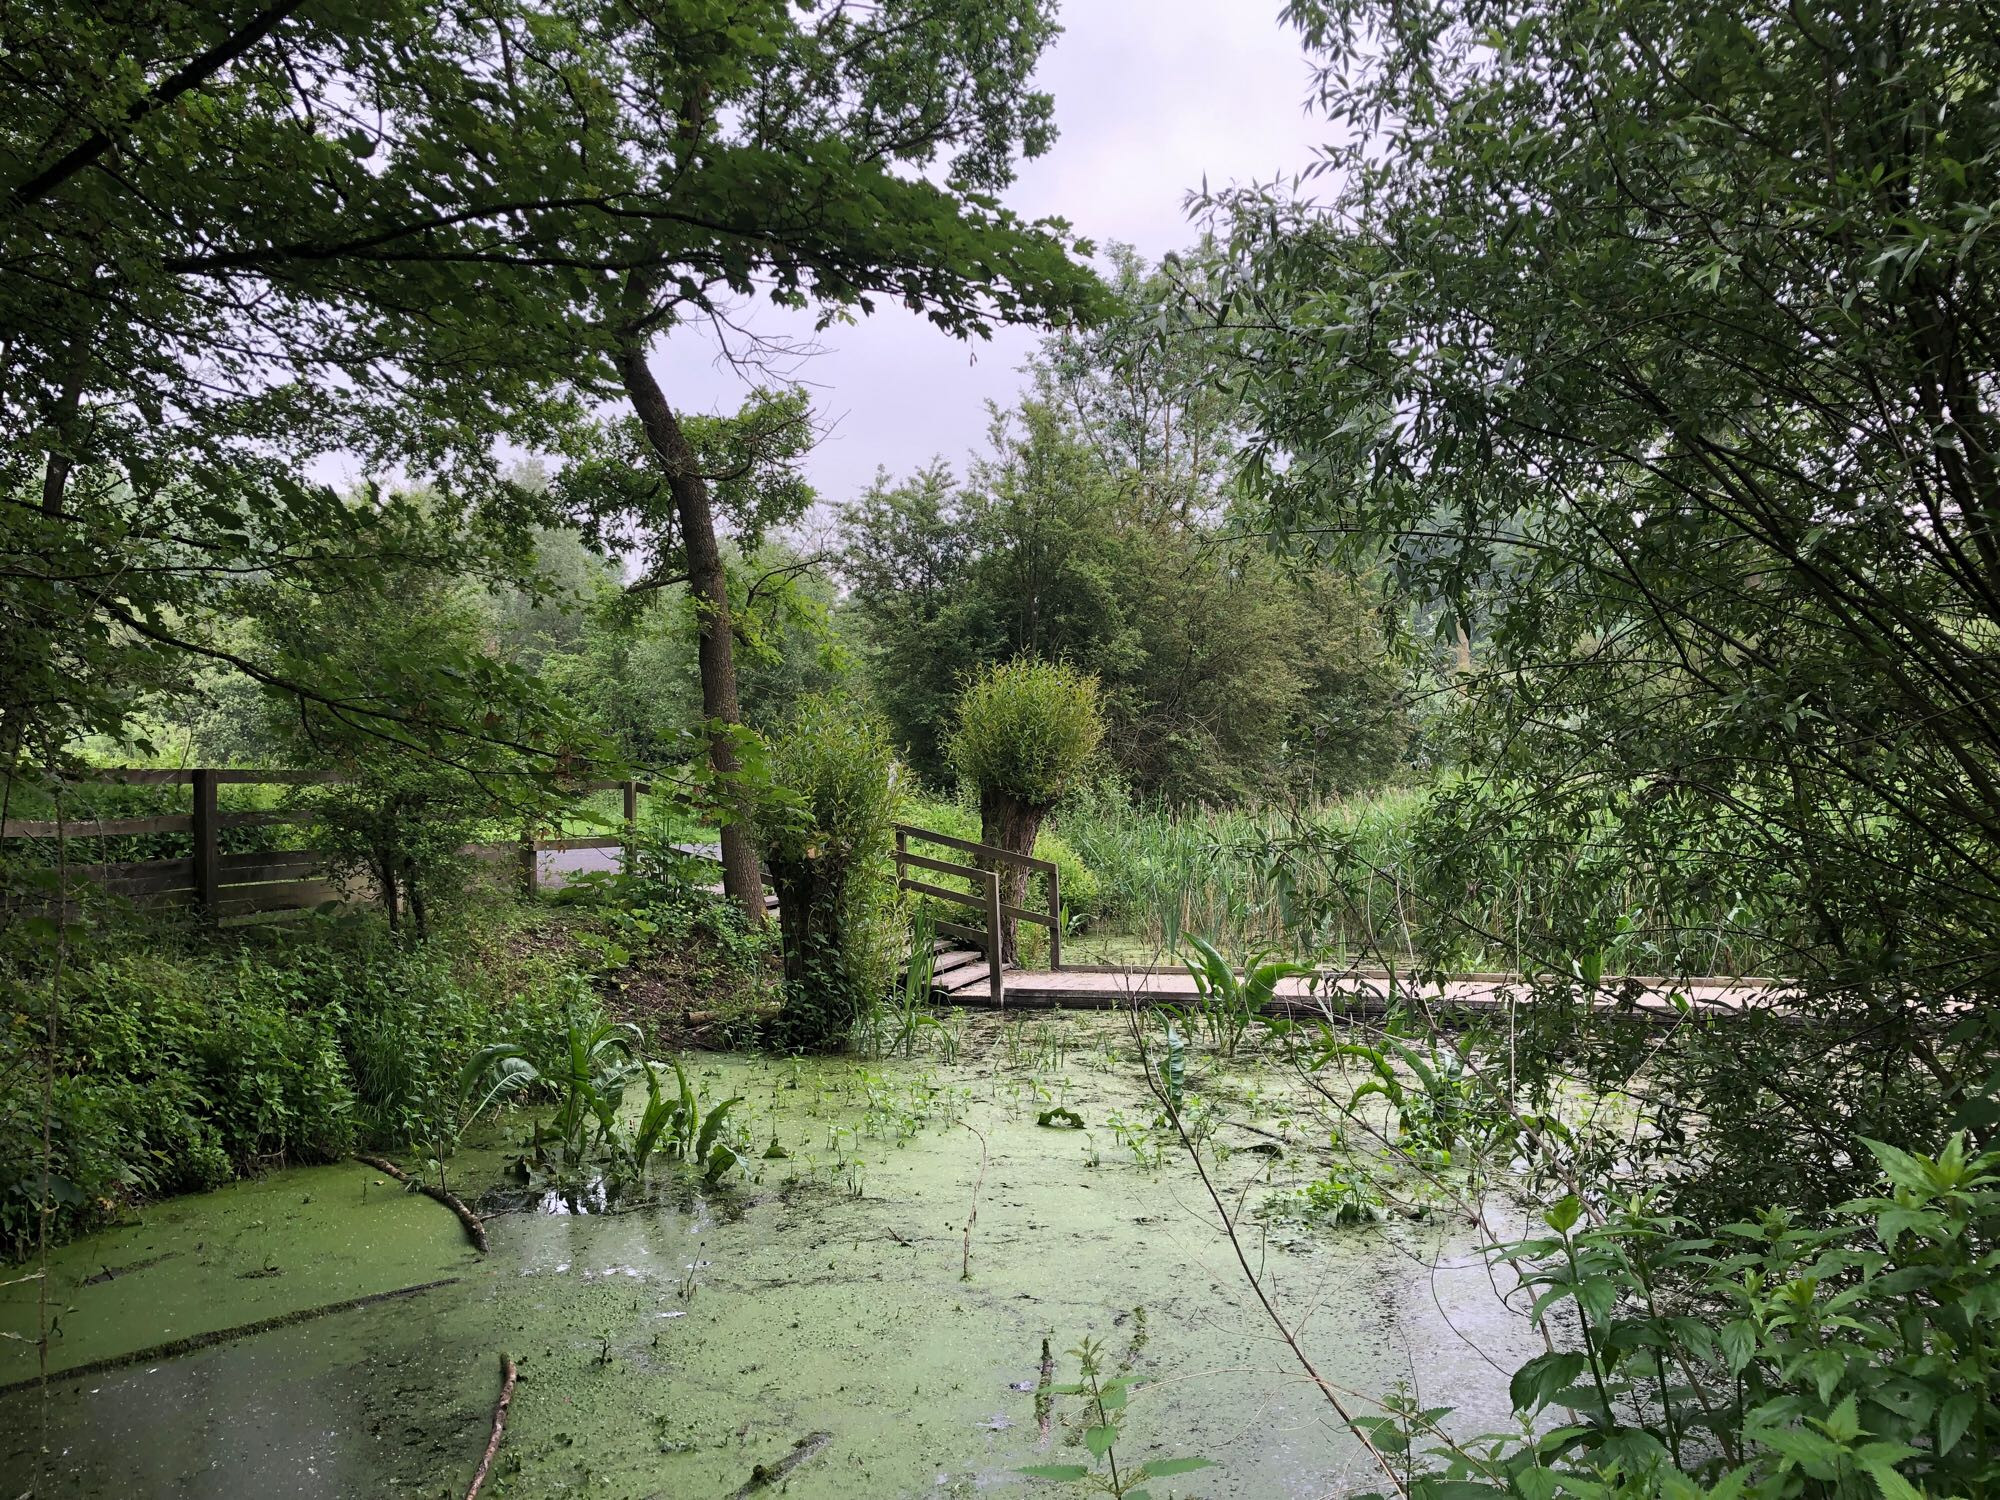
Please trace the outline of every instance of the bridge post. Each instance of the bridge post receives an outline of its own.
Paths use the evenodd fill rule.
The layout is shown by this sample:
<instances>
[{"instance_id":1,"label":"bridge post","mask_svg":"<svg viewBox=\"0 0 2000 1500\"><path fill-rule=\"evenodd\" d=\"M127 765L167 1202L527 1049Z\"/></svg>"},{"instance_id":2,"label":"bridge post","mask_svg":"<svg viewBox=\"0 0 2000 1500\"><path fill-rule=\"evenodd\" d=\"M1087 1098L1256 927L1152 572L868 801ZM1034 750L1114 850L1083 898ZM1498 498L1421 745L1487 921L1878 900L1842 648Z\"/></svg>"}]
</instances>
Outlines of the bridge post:
<instances>
[{"instance_id":1,"label":"bridge post","mask_svg":"<svg viewBox=\"0 0 2000 1500\"><path fill-rule=\"evenodd\" d=\"M1000 876L997 868L984 871L984 898L986 914L990 998L996 1007L1004 1007L1005 1000L1002 945L1002 909Z\"/></svg>"},{"instance_id":2,"label":"bridge post","mask_svg":"<svg viewBox=\"0 0 2000 1500\"><path fill-rule=\"evenodd\" d=\"M192 772L192 815L191 819L193 883L195 904L203 918L212 925L219 920L219 820L216 772L212 769L197 769Z\"/></svg>"},{"instance_id":3,"label":"bridge post","mask_svg":"<svg viewBox=\"0 0 2000 1500\"><path fill-rule=\"evenodd\" d=\"M623 823L622 873L629 877L636 874L638 851L638 782L634 779L627 779L622 783Z\"/></svg>"},{"instance_id":4,"label":"bridge post","mask_svg":"<svg viewBox=\"0 0 2000 1500\"><path fill-rule=\"evenodd\" d=\"M1060 971L1061 967L1061 941L1063 920L1061 903L1059 871L1051 864L1047 877L1049 895L1050 935L1050 972Z\"/></svg>"}]
</instances>

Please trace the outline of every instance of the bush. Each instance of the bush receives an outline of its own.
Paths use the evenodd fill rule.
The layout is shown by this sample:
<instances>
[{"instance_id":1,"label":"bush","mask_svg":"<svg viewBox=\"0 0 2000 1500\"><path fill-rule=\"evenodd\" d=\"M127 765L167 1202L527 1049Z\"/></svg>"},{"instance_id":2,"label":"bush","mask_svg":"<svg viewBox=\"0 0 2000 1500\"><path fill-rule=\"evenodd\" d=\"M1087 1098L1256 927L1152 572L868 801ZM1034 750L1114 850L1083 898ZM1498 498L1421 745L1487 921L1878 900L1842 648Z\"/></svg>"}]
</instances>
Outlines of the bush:
<instances>
[{"instance_id":1,"label":"bush","mask_svg":"<svg viewBox=\"0 0 2000 1500\"><path fill-rule=\"evenodd\" d=\"M464 922L422 948L395 941L376 919L312 919L289 931L246 930L179 947L80 956L64 980L50 1103L52 1235L84 1233L149 1197L216 1186L239 1172L333 1160L355 1147L436 1146L455 1103L455 1079L465 1060L499 1034L538 1024L589 989L565 967L510 954L505 926ZM15 973L7 995L12 1022L0 1036L0 1258L19 1256L33 1244L41 1196L46 977ZM136 929L119 939L161 941Z\"/></svg>"},{"instance_id":2,"label":"bush","mask_svg":"<svg viewBox=\"0 0 2000 1500\"><path fill-rule=\"evenodd\" d=\"M1025 656L989 669L971 681L960 698L950 750L953 767L981 796L983 817L988 796L997 795L1023 806L1045 810L1054 805L1088 764L1104 735L1098 679L1060 662L1043 662Z\"/></svg>"},{"instance_id":3,"label":"bush","mask_svg":"<svg viewBox=\"0 0 2000 1500\"><path fill-rule=\"evenodd\" d=\"M419 937L427 936L433 911L454 902L463 892L469 865L460 850L473 839L492 800L467 775L448 768L412 761L401 764L363 766L344 782L304 789L295 800L314 816L313 841L333 873L365 874L373 882L392 931L400 927L405 905Z\"/></svg>"},{"instance_id":4,"label":"bush","mask_svg":"<svg viewBox=\"0 0 2000 1500\"><path fill-rule=\"evenodd\" d=\"M974 678L961 697L952 745L952 761L979 798L982 843L1021 854L1032 851L1043 819L1088 764L1104 734L1097 679L1067 665L1020 657ZM1027 872L1004 861L999 868L1001 901L1019 907L1026 898ZM1003 962L1018 962L1015 918L1000 917L1000 943Z\"/></svg>"},{"instance_id":5,"label":"bush","mask_svg":"<svg viewBox=\"0 0 2000 1500\"><path fill-rule=\"evenodd\" d=\"M897 802L893 754L885 728L836 699L816 696L805 701L794 724L771 744L772 782L797 802L768 821L765 858L778 895L786 987L785 1008L776 1030L785 1045L822 1048L843 1043L872 991L887 987L894 958L880 931L887 908L884 869Z\"/></svg>"},{"instance_id":6,"label":"bush","mask_svg":"<svg viewBox=\"0 0 2000 1500\"><path fill-rule=\"evenodd\" d=\"M2000 1477L1994 1415L2000 1384L1990 1352L2000 1338L2000 1301L1991 1272L2000 1223L2000 1152L1975 1153L1960 1134L1932 1158L1866 1140L1881 1174L1881 1194L1845 1204L1816 1224L1779 1209L1708 1232L1635 1201L1612 1202L1594 1223L1574 1195L1549 1209L1546 1234L1508 1247L1502 1258L1521 1271L1537 1324L1574 1331L1515 1373L1509 1391L1518 1414L1542 1435L1499 1434L1462 1444L1438 1427L1446 1411L1400 1401L1386 1418L1360 1418L1380 1450L1415 1469L1406 1488L1412 1500L1474 1500L1500 1494L1539 1500L1733 1495L1778 1500L1877 1494L1890 1500L1990 1494ZM1567 1412L1567 1421L1536 1416L1546 1407Z\"/></svg>"}]
</instances>

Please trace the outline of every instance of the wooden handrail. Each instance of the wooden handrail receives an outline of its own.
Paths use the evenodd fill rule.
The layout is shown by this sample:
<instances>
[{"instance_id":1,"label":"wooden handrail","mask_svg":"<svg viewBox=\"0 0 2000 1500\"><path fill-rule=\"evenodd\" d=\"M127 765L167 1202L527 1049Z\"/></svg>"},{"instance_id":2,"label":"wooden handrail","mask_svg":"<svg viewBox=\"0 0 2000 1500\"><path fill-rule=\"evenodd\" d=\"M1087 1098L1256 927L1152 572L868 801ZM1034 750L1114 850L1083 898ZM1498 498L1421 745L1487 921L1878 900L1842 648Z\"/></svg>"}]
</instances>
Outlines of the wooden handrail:
<instances>
[{"instance_id":1,"label":"wooden handrail","mask_svg":"<svg viewBox=\"0 0 2000 1500\"><path fill-rule=\"evenodd\" d=\"M894 824L896 889L950 902L979 911L986 921L983 930L942 922L938 929L981 943L987 954L990 993L996 1005L1004 1005L1003 948L1003 918L1045 926L1050 932L1050 970L1061 970L1061 909L1060 872L1053 862L908 824ZM1047 911L1037 911L1002 900L998 870L1004 863L1047 878L1049 898ZM984 863L971 866L911 852L906 845L914 839L976 856ZM978 889L958 891L912 878L905 872L912 867L970 881Z\"/></svg>"},{"instance_id":2,"label":"wooden handrail","mask_svg":"<svg viewBox=\"0 0 2000 1500\"><path fill-rule=\"evenodd\" d=\"M912 825L900 824L893 825L898 834L970 853L987 856L1040 873L1054 875L1058 869L1052 862L979 842L962 839Z\"/></svg>"}]
</instances>

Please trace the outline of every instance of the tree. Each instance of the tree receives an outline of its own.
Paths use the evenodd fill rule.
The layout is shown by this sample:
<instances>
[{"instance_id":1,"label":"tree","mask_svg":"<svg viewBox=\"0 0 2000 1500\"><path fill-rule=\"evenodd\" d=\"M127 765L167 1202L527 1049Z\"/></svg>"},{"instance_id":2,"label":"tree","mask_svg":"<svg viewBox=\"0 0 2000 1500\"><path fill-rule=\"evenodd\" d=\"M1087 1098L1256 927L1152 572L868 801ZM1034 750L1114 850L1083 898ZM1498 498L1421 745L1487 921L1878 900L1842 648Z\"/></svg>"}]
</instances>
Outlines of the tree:
<instances>
[{"instance_id":1,"label":"tree","mask_svg":"<svg viewBox=\"0 0 2000 1500\"><path fill-rule=\"evenodd\" d=\"M982 843L1023 855L1031 854L1042 821L1088 764L1104 734L1096 679L1065 664L1040 661L1024 656L984 672L969 684L960 700L951 749L953 763L980 800ZM1001 902L1018 907L1024 903L1028 871L1010 862L998 869ZM1001 961L1017 961L1015 919L1001 916Z\"/></svg>"},{"instance_id":2,"label":"tree","mask_svg":"<svg viewBox=\"0 0 2000 1500\"><path fill-rule=\"evenodd\" d=\"M217 654L189 625L217 579L275 567L322 585L373 521L303 476L305 455L336 449L423 472L479 514L470 536L506 541L516 561L545 508L515 486L464 487L493 475L495 439L560 452L589 405L615 391L631 401L677 513L694 591L706 601L701 657L715 774L729 781L735 700L727 600L706 472L646 361L654 337L691 317L729 318L729 301L756 293L837 318L895 296L956 336L1084 312L1094 295L1057 226L1024 224L996 203L1016 156L1046 149L1051 105L1026 80L1054 28L1036 0L800 9L766 0L720 15L700 0L504 0L488 6L278 1L228 17L209 4L116 5L50 0L13 24L0 75L9 86L1 146L0 319L9 330L0 382L10 433L0 463L7 513L6 735L62 742L74 728L114 729L183 654ZM361 723L413 745L486 734L487 706L440 674L413 705L344 706ZM731 889L750 891L756 871L741 832L727 835ZM305 700L326 696L304 677L281 684Z\"/></svg>"},{"instance_id":3,"label":"tree","mask_svg":"<svg viewBox=\"0 0 2000 1500\"><path fill-rule=\"evenodd\" d=\"M1947 1119L1994 1126L1992 955L2000 938L2000 657L2000 430L1992 372L2000 346L2000 261L1986 223L2000 152L2000 117L1988 105L2000 40L1977 5L1796 6L1747 21L1738 7L1625 0L1588 12L1530 0L1404 6L1301 0L1287 12L1326 61L1320 95L1347 139L1327 160L1334 193L1318 208L1248 193L1221 200L1234 278L1207 306L1234 336L1255 432L1244 453L1265 522L1307 547L1364 562L1454 632L1474 621L1482 639L1462 727L1481 781L1441 807L1464 818L1436 840L1440 889L1493 877L1503 848L1597 857L1667 882L1681 899L1665 922L1619 939L1682 966L1702 949L1681 934L1707 924L1801 981L1789 1003L1812 1022L1729 1054L1691 1045L1654 1054L1661 1142L1678 1141L1686 1112L1704 1111L1711 1188L1743 1197L1845 1193L1850 1132L1919 1142ZM1525 965L1560 968L1603 951L1602 910L1529 934ZM1613 1082L1640 1060L1633 1048L1606 1045L1592 1067Z\"/></svg>"},{"instance_id":4,"label":"tree","mask_svg":"<svg viewBox=\"0 0 2000 1500\"><path fill-rule=\"evenodd\" d=\"M937 462L900 485L883 476L843 518L843 566L875 697L920 775L944 780L951 717L968 676L1024 652L1067 660L1100 678L1113 761L1137 793L1178 803L1235 801L1297 787L1312 793L1372 788L1396 769L1404 740L1401 677L1377 617L1350 581L1314 561L1281 561L1245 523L1221 460L1232 450L1224 402L1180 355L1152 353L1150 302L1137 303L1088 332L1051 339L1034 366L1037 394L993 423L991 455L973 463L962 486Z\"/></svg>"},{"instance_id":5,"label":"tree","mask_svg":"<svg viewBox=\"0 0 2000 1500\"><path fill-rule=\"evenodd\" d=\"M814 695L801 704L796 718L772 743L773 780L794 804L773 818L767 837L768 860L778 895L785 982L785 1010L775 1030L784 1044L821 1050L845 1043L874 986L884 986L890 977L871 961L876 946L867 927L880 910L897 799L893 750L880 726L849 703Z\"/></svg>"}]
</instances>

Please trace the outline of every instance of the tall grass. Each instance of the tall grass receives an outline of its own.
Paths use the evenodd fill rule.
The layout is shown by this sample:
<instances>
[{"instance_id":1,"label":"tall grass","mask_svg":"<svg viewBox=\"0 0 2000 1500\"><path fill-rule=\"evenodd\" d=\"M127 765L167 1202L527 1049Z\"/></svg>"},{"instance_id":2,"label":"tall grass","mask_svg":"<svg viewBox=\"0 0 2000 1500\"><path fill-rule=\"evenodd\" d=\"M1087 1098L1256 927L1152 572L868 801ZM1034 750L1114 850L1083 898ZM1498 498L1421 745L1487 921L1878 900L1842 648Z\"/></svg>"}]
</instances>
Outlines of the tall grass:
<instances>
[{"instance_id":1,"label":"tall grass","mask_svg":"<svg viewBox=\"0 0 2000 1500\"><path fill-rule=\"evenodd\" d=\"M1464 880L1440 854L1457 836L1433 806L1431 789L1405 789L1368 798L1301 807L1178 810L1133 805L1113 795L1080 800L1059 813L1056 830L1098 882L1094 928L1067 941L1076 961L1171 961L1191 935L1207 938L1231 953L1277 952L1344 966L1436 964L1454 970L1544 971L1559 966L1587 974L1656 973L1733 975L1784 972L1787 955L1808 942L1778 892L1692 894L1682 871L1648 868L1630 857L1609 828L1585 828L1559 850L1524 830L1483 832L1482 879Z\"/></svg>"},{"instance_id":2,"label":"tall grass","mask_svg":"<svg viewBox=\"0 0 2000 1500\"><path fill-rule=\"evenodd\" d=\"M1399 791L1370 799L1308 808L1174 810L1135 806L1108 797L1067 808L1057 819L1058 832L1097 879L1103 931L1080 940L1079 953L1100 949L1108 956L1128 956L1140 949L1171 956L1190 934L1210 939L1231 950L1308 948L1337 963L1383 948L1402 955L1410 950L1410 921L1403 875L1410 863L1410 831L1422 795ZM1351 889L1334 892L1295 856L1302 837L1341 843L1351 852Z\"/></svg>"}]
</instances>

